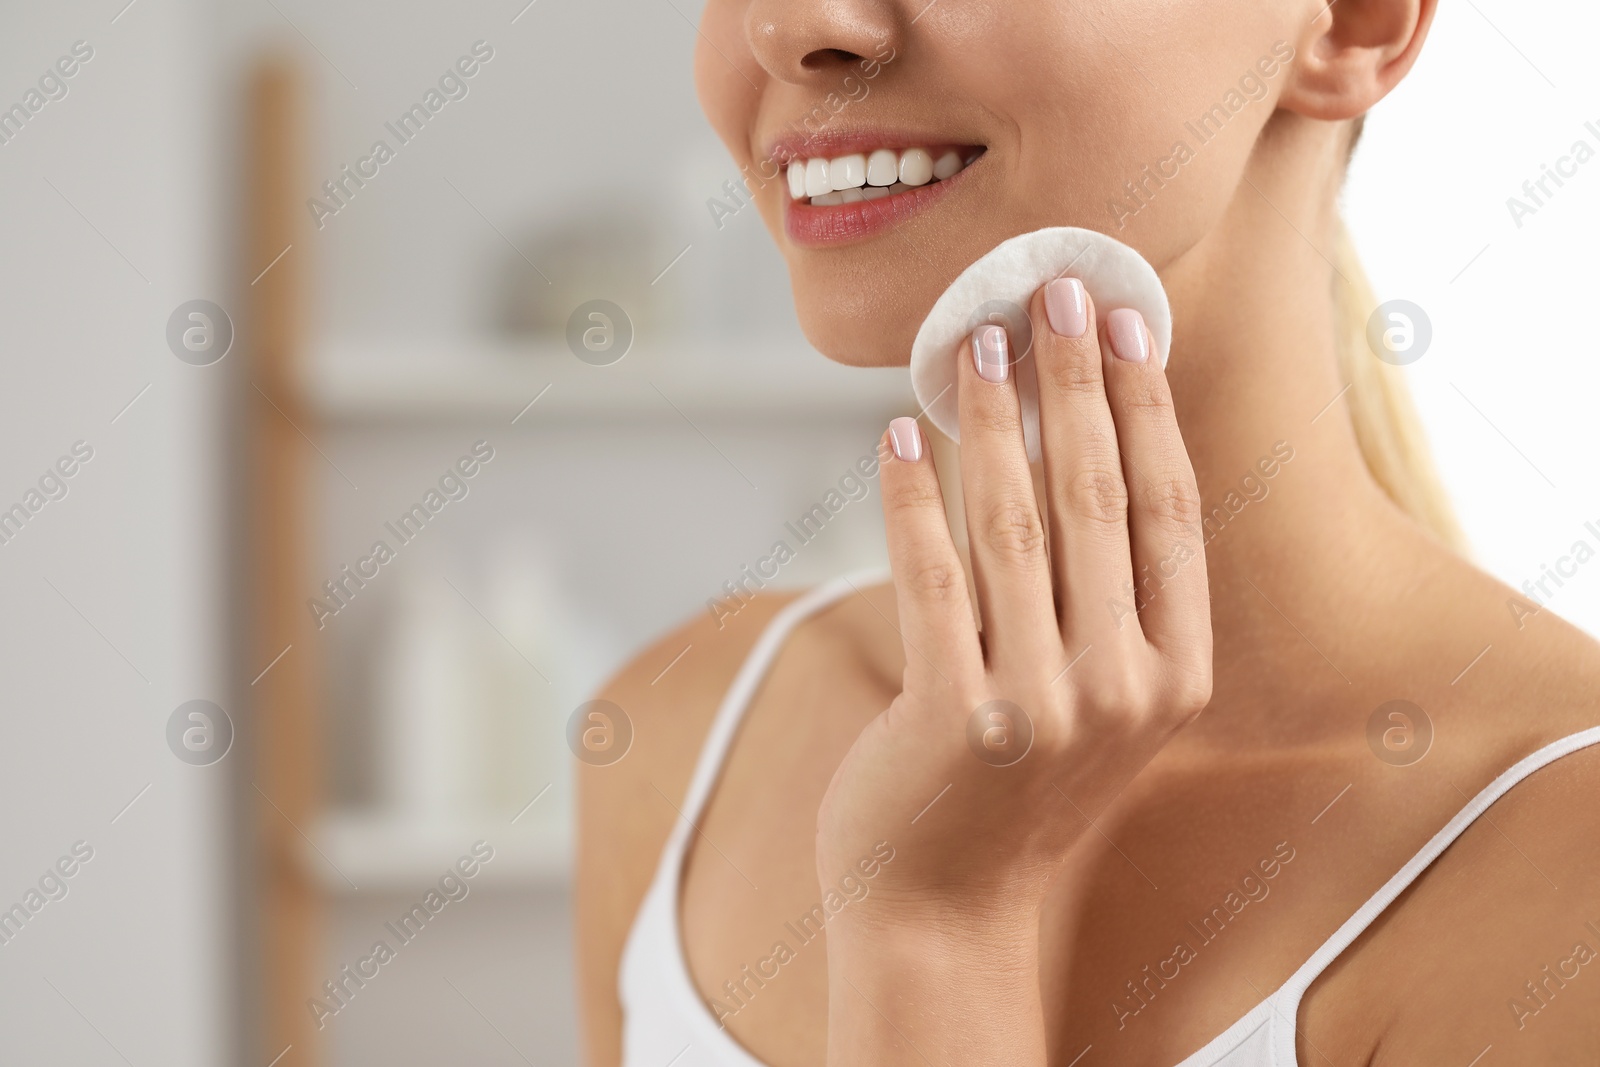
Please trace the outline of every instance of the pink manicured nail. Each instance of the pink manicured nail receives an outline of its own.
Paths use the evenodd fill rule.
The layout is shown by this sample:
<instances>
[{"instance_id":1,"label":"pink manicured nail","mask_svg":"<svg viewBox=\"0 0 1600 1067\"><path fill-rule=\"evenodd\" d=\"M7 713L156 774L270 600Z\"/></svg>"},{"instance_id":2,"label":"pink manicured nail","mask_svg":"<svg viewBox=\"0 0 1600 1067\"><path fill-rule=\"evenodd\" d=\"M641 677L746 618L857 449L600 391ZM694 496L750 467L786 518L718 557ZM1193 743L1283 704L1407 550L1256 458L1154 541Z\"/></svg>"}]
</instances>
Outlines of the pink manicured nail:
<instances>
[{"instance_id":1,"label":"pink manicured nail","mask_svg":"<svg viewBox=\"0 0 1600 1067\"><path fill-rule=\"evenodd\" d=\"M1107 330L1114 355L1122 360L1135 363L1145 363L1149 356L1147 336L1143 319L1139 312L1130 308L1119 308L1110 312L1107 318Z\"/></svg>"},{"instance_id":2,"label":"pink manicured nail","mask_svg":"<svg viewBox=\"0 0 1600 1067\"><path fill-rule=\"evenodd\" d=\"M892 448L898 460L915 462L920 459L922 454L922 441L920 431L915 418L909 417L899 417L892 420L889 426Z\"/></svg>"},{"instance_id":3,"label":"pink manicured nail","mask_svg":"<svg viewBox=\"0 0 1600 1067\"><path fill-rule=\"evenodd\" d=\"M1059 278L1047 283L1044 294L1047 316L1052 330L1063 337L1076 338L1082 336L1087 328L1087 306L1085 290L1081 282L1074 278Z\"/></svg>"},{"instance_id":4,"label":"pink manicured nail","mask_svg":"<svg viewBox=\"0 0 1600 1067\"><path fill-rule=\"evenodd\" d=\"M977 373L986 381L997 384L1006 382L1008 373L1008 349L1006 331L998 325L986 325L978 328L973 335L973 352Z\"/></svg>"}]
</instances>

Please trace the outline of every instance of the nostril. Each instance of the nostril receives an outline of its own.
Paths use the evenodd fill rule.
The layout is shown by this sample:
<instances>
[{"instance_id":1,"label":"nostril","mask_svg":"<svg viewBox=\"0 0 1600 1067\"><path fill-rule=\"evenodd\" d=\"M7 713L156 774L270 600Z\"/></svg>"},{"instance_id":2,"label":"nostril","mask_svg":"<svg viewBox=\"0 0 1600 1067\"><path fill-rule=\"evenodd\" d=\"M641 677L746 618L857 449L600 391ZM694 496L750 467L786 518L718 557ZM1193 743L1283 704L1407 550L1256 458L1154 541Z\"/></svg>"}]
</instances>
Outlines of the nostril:
<instances>
[{"instance_id":1,"label":"nostril","mask_svg":"<svg viewBox=\"0 0 1600 1067\"><path fill-rule=\"evenodd\" d=\"M835 48L817 49L809 53L801 60L801 66L810 71L824 70L830 67L842 65L858 61L863 58L856 53L847 50Z\"/></svg>"}]
</instances>

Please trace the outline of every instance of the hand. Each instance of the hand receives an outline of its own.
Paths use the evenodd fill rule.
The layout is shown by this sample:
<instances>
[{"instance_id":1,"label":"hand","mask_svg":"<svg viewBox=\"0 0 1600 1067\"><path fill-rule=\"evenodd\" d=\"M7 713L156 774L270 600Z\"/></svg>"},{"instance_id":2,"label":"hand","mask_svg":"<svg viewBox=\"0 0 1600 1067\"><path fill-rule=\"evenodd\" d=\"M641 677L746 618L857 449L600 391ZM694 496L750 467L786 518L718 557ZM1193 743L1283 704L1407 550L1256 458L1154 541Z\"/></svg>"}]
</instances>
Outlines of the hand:
<instances>
[{"instance_id":1,"label":"hand","mask_svg":"<svg viewBox=\"0 0 1600 1067\"><path fill-rule=\"evenodd\" d=\"M880 476L906 666L902 693L864 730L839 767L820 807L817 858L821 883L829 887L884 841L895 855L872 876L869 897L844 909L844 925L957 930L1016 931L1025 940L1049 881L1090 822L1211 698L1211 631L1198 490L1177 426L1168 385L1141 316L1129 309L1110 311L1103 326L1077 280L1057 279L1031 300L1032 350L1013 366L1004 328L984 325L958 353L962 482L980 634L926 441L913 419L894 420ZM1046 499L1037 500L1024 445L1016 380L1019 372L1037 374Z\"/></svg>"}]
</instances>

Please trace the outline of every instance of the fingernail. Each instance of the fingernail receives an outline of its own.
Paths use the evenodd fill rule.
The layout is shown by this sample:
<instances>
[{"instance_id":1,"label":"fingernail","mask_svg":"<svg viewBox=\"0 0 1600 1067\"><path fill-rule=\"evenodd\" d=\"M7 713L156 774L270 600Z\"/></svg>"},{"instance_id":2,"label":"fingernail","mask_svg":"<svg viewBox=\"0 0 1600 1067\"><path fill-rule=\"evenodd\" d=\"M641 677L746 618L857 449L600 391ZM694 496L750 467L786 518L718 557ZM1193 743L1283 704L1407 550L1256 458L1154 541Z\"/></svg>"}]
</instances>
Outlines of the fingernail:
<instances>
[{"instance_id":1,"label":"fingernail","mask_svg":"<svg viewBox=\"0 0 1600 1067\"><path fill-rule=\"evenodd\" d=\"M1087 328L1087 304L1085 291L1081 282L1076 278L1054 279L1045 286L1045 305L1050 326L1055 333L1064 337L1075 338L1082 336Z\"/></svg>"},{"instance_id":2,"label":"fingernail","mask_svg":"<svg viewBox=\"0 0 1600 1067\"><path fill-rule=\"evenodd\" d=\"M1119 308L1110 312L1107 318L1107 331L1114 355L1122 360L1135 363L1145 363L1149 355L1146 332L1143 319L1139 312L1130 308Z\"/></svg>"},{"instance_id":3,"label":"fingernail","mask_svg":"<svg viewBox=\"0 0 1600 1067\"><path fill-rule=\"evenodd\" d=\"M889 427L892 448L898 460L915 462L920 459L922 452L922 441L919 428L914 417L897 417L890 422Z\"/></svg>"},{"instance_id":4,"label":"fingernail","mask_svg":"<svg viewBox=\"0 0 1600 1067\"><path fill-rule=\"evenodd\" d=\"M973 349L976 371L986 381L998 384L1007 381L1008 367L1007 337L1004 329L997 325L985 325L977 329L973 336Z\"/></svg>"}]
</instances>

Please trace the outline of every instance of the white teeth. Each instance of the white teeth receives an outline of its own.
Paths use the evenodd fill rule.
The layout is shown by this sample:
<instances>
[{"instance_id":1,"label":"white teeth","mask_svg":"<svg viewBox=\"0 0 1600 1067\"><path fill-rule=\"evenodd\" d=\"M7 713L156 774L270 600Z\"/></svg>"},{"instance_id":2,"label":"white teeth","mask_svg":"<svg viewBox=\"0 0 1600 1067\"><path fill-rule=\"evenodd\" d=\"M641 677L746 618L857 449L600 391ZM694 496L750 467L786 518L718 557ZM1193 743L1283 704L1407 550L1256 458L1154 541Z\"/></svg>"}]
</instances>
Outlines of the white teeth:
<instances>
[{"instance_id":1,"label":"white teeth","mask_svg":"<svg viewBox=\"0 0 1600 1067\"><path fill-rule=\"evenodd\" d=\"M886 187L894 183L898 176L898 153L887 149L880 149L872 152L867 161L867 181L869 185Z\"/></svg>"},{"instance_id":2,"label":"white teeth","mask_svg":"<svg viewBox=\"0 0 1600 1067\"><path fill-rule=\"evenodd\" d=\"M786 175L791 198L823 206L877 199L954 176L982 154L982 148L974 149L965 160L957 149L945 149L936 159L928 149L918 147L903 150L877 149L869 154L855 153L831 159L815 158L788 162Z\"/></svg>"},{"instance_id":3,"label":"white teeth","mask_svg":"<svg viewBox=\"0 0 1600 1067\"><path fill-rule=\"evenodd\" d=\"M805 195L815 197L830 192L832 188L829 179L829 165L827 160L815 158L807 161L805 175Z\"/></svg>"},{"instance_id":4,"label":"white teeth","mask_svg":"<svg viewBox=\"0 0 1600 1067\"><path fill-rule=\"evenodd\" d=\"M802 161L797 160L789 163L787 170L787 177L791 198L796 200L804 198L806 194L805 187L806 164Z\"/></svg>"},{"instance_id":5,"label":"white teeth","mask_svg":"<svg viewBox=\"0 0 1600 1067\"><path fill-rule=\"evenodd\" d=\"M901 154L899 164L899 176L901 181L912 186L920 186L928 183L933 178L933 161L931 155L925 150L918 148L907 150Z\"/></svg>"},{"instance_id":6,"label":"white teeth","mask_svg":"<svg viewBox=\"0 0 1600 1067\"><path fill-rule=\"evenodd\" d=\"M837 191L861 187L866 184L866 156L858 153L831 160L829 164L829 178L832 188Z\"/></svg>"}]
</instances>

